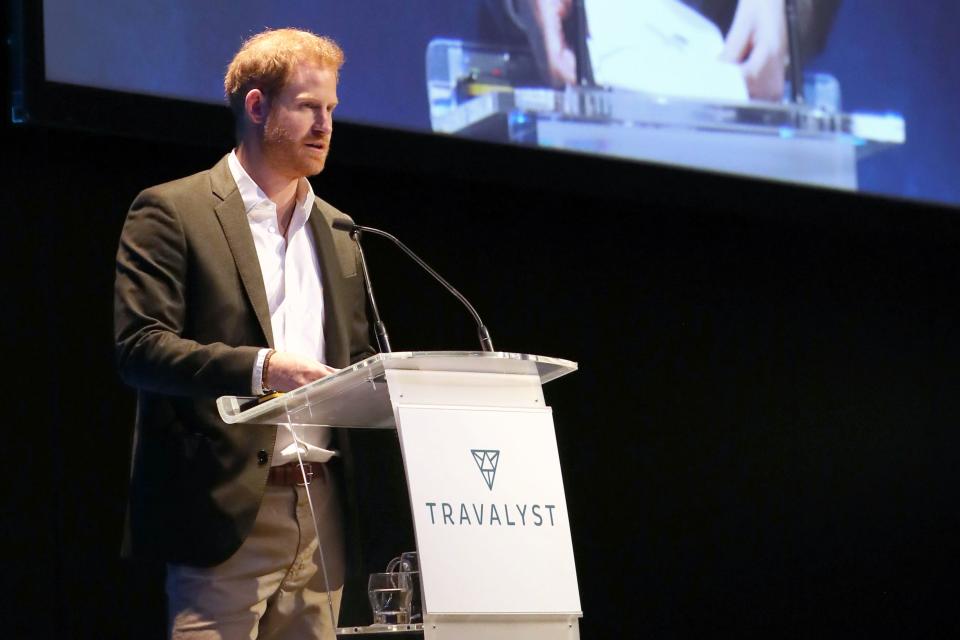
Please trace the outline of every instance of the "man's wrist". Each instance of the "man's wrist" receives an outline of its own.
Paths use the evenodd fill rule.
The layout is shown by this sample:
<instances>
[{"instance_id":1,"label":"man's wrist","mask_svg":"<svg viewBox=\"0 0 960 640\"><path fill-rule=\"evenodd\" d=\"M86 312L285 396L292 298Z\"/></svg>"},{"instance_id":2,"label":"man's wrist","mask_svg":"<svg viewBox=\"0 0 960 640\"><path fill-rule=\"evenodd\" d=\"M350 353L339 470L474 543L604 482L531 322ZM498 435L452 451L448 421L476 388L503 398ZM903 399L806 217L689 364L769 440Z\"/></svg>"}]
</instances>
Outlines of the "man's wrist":
<instances>
[{"instance_id":1,"label":"man's wrist","mask_svg":"<svg viewBox=\"0 0 960 640\"><path fill-rule=\"evenodd\" d=\"M269 369L271 360L276 351L271 348L265 355L263 364L261 382L262 393L265 394L275 392L268 383L269 377Z\"/></svg>"},{"instance_id":2,"label":"man's wrist","mask_svg":"<svg viewBox=\"0 0 960 640\"><path fill-rule=\"evenodd\" d=\"M263 348L258 351L252 373L251 382L252 395L257 396L262 395L269 390L265 386L266 375L265 366L269 355L274 351L269 348Z\"/></svg>"}]
</instances>

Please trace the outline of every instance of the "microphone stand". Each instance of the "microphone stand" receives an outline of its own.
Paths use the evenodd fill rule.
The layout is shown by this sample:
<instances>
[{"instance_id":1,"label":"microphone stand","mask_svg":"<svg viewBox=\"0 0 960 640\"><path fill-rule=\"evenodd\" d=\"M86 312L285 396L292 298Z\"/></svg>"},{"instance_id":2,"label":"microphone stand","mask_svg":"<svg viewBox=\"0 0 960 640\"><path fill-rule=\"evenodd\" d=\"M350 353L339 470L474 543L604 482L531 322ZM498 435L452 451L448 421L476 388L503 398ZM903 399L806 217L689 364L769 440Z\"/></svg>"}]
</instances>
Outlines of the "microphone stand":
<instances>
[{"instance_id":1,"label":"microphone stand","mask_svg":"<svg viewBox=\"0 0 960 640\"><path fill-rule=\"evenodd\" d=\"M356 244L360 257L361 269L363 278L374 321L375 333L379 351L382 353L391 353L391 348L387 330L380 317L373 290L364 253L360 241L361 233L361 228L356 226L350 230L350 235Z\"/></svg>"},{"instance_id":2,"label":"microphone stand","mask_svg":"<svg viewBox=\"0 0 960 640\"><path fill-rule=\"evenodd\" d=\"M379 229L353 224L342 219L337 219L332 224L333 228L351 233L362 232L373 234L386 238L397 246L453 295L464 305L475 321L482 350L486 352L491 352L495 351L490 334L474 307L464 296L403 243L393 235ZM369 278L367 278L368 294L372 297L372 292L369 285ZM375 321L382 325L377 316Z\"/></svg>"}]
</instances>

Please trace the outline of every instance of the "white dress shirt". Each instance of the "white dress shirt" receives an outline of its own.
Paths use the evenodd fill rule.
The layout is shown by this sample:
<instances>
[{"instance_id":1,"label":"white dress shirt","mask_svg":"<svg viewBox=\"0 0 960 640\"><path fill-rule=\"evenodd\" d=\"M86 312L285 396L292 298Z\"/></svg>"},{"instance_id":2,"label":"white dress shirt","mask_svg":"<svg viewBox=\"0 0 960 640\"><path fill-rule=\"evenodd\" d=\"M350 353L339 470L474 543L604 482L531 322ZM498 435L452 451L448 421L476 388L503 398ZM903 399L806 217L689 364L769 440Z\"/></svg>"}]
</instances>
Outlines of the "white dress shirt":
<instances>
[{"instance_id":1,"label":"white dress shirt","mask_svg":"<svg viewBox=\"0 0 960 640\"><path fill-rule=\"evenodd\" d=\"M314 192L308 180L301 178L297 191L296 205L285 237L281 233L276 206L247 173L233 150L228 159L228 164L243 201L259 261L268 303L275 349L307 356L325 362L323 288L313 235L307 223L315 201ZM330 441L330 433L328 428L312 428L298 433L302 459L323 463L336 454L326 448ZM296 446L288 429L279 426L272 464L276 466L297 460ZM269 350L263 348L259 353L251 378L253 395L260 395L264 359Z\"/></svg>"}]
</instances>

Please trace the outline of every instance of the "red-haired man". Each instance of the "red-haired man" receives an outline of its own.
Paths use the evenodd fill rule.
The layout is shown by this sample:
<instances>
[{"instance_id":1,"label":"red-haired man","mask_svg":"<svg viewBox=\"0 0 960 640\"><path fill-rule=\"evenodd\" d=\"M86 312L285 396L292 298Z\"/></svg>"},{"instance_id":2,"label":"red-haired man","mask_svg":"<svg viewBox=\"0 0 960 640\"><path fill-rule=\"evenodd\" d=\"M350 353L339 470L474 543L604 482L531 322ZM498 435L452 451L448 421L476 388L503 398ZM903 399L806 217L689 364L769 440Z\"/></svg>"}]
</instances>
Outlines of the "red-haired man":
<instances>
[{"instance_id":1,"label":"red-haired man","mask_svg":"<svg viewBox=\"0 0 960 640\"><path fill-rule=\"evenodd\" d=\"M332 40L293 28L267 31L248 39L230 64L224 82L237 127L237 147L210 170L143 191L132 204L119 245L115 295L116 350L121 376L137 390L138 408L125 546L128 554L166 562L171 638L332 638L344 575L343 538L336 482L328 467L334 455L329 432L312 432L301 446L302 469L290 434L272 427L223 424L214 405L217 395L257 395L267 390L288 391L371 354L357 252L347 235L331 230L332 221L346 216L315 196L307 177L322 172L330 147L342 51ZM311 521L308 492L317 511L320 546ZM302 487L303 474L313 479Z\"/></svg>"}]
</instances>

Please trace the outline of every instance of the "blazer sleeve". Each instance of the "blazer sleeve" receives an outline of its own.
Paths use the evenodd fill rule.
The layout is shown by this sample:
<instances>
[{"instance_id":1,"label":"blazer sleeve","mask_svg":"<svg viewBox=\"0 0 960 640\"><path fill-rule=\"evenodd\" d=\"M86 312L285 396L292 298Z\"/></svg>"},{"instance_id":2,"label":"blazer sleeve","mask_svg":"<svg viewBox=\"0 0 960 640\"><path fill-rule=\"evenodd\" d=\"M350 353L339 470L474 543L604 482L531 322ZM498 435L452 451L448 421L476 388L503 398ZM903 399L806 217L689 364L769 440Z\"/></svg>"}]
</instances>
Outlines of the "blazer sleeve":
<instances>
[{"instance_id":1,"label":"blazer sleeve","mask_svg":"<svg viewBox=\"0 0 960 640\"><path fill-rule=\"evenodd\" d=\"M114 308L115 353L120 374L126 383L139 389L167 395L191 396L246 395L251 394L252 372L259 348L251 346L231 346L220 342L205 344L183 337L186 314L189 250L182 223L173 204L152 189L140 194L132 205L122 230L117 257Z\"/></svg>"}]
</instances>

